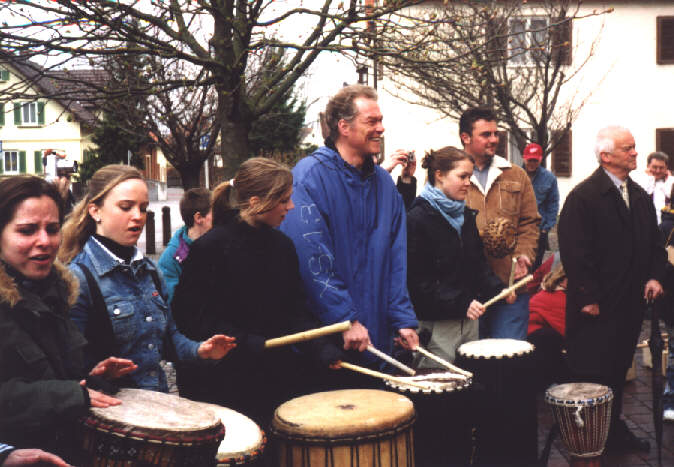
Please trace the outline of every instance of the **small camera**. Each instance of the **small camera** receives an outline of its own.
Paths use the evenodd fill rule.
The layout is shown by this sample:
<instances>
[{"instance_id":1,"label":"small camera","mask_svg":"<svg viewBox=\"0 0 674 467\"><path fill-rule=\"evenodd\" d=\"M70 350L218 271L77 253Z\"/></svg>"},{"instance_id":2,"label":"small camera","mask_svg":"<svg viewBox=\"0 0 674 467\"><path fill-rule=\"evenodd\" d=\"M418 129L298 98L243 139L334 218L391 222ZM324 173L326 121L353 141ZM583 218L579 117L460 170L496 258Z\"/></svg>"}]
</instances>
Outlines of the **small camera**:
<instances>
[{"instance_id":1,"label":"small camera","mask_svg":"<svg viewBox=\"0 0 674 467\"><path fill-rule=\"evenodd\" d=\"M415 151L411 151L407 153L407 156L408 162L414 162L415 160Z\"/></svg>"},{"instance_id":2,"label":"small camera","mask_svg":"<svg viewBox=\"0 0 674 467\"><path fill-rule=\"evenodd\" d=\"M78 169L78 162L76 161L66 159L56 160L56 171L57 175L61 175L77 173Z\"/></svg>"}]
</instances>

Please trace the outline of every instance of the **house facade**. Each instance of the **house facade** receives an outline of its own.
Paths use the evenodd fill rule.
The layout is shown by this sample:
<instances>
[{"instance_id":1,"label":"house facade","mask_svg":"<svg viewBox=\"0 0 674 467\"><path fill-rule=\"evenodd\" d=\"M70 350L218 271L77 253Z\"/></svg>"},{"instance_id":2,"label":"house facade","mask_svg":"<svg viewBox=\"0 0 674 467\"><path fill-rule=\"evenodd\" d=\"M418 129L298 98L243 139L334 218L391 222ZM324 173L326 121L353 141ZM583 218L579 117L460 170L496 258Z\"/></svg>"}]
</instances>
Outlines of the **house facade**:
<instances>
[{"instance_id":1,"label":"house facade","mask_svg":"<svg viewBox=\"0 0 674 467\"><path fill-rule=\"evenodd\" d=\"M50 167L49 157L82 163L96 147L91 139L98 116L95 104L86 101L85 89L75 83L83 81L94 81L104 79L94 70L50 71L43 74L39 67L33 63L3 54L0 58L0 176L24 174L46 175L45 164ZM150 144L141 149L141 156L145 162L144 175L150 183L152 191L158 193L159 199L165 199L167 171L167 161L158 146ZM15 100L11 97L18 89L24 97Z\"/></svg>"},{"instance_id":2,"label":"house facade","mask_svg":"<svg viewBox=\"0 0 674 467\"><path fill-rule=\"evenodd\" d=\"M670 90L674 79L674 1L616 1L611 3L584 1L577 16L586 18L573 20L570 38L572 45L571 67L588 57L579 74L562 88L561 101L582 97L582 103L567 138L548 159L547 166L557 175L562 199L578 183L592 173L598 166L593 147L597 131L604 126L615 124L629 128L634 135L639 153L637 170L644 170L648 154L657 150L670 154L670 168L674 169L674 95ZM423 106L410 103L416 98L397 87L384 70L379 69L376 85L384 118L386 154L399 148L414 149L419 157L427 150L449 145L461 147L457 122ZM371 62L367 74L359 73L355 64L343 65L340 72L329 70L330 74L351 83L359 81L375 86ZM500 153L516 164L521 163L521 154L513 139L503 132ZM538 15L534 11L521 17L523 22L535 20ZM423 8L442 8L442 2L428 2ZM325 91L325 96L334 95L342 81L333 88ZM592 12L613 8L610 13L593 16ZM423 181L424 175L418 167L418 178ZM350 66L349 76L344 70ZM330 68L323 63L322 70ZM314 107L316 113L323 109ZM424 183L417 183L420 190Z\"/></svg>"}]
</instances>

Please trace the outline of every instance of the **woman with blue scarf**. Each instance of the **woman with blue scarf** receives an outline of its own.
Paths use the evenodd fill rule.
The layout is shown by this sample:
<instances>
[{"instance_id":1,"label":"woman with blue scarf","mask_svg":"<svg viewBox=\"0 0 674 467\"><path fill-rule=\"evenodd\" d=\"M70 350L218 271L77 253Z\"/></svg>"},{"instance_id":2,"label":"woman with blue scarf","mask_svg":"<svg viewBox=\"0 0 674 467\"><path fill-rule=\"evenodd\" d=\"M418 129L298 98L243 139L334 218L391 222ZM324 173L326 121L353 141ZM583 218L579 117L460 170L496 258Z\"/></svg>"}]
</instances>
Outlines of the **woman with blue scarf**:
<instances>
[{"instance_id":1,"label":"woman with blue scarf","mask_svg":"<svg viewBox=\"0 0 674 467\"><path fill-rule=\"evenodd\" d=\"M466 207L465 200L473 171L473 160L468 154L454 147L446 147L427 153L421 165L428 171L427 182L420 196L416 198L408 213L408 288L420 325L420 335L431 333L427 349L449 361L454 361L456 349L463 343L478 339L478 319L485 311L481 303L500 292L505 286L489 267L484 256L482 243L476 225L476 211ZM420 362L419 367L431 367L438 365L425 359Z\"/></svg>"}]
</instances>

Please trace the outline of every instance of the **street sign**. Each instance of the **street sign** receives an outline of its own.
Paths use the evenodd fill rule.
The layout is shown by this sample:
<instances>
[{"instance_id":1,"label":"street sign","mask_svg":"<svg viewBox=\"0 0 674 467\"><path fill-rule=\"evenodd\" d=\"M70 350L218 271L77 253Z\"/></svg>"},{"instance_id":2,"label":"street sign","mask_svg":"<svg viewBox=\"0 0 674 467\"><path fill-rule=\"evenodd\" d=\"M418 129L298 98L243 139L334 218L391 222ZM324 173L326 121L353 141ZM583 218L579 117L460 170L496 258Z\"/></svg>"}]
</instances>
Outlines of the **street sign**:
<instances>
[{"instance_id":1,"label":"street sign","mask_svg":"<svg viewBox=\"0 0 674 467\"><path fill-rule=\"evenodd\" d=\"M203 135L202 137L201 135L199 149L201 150L205 150L207 147L209 143L210 137L209 135Z\"/></svg>"}]
</instances>

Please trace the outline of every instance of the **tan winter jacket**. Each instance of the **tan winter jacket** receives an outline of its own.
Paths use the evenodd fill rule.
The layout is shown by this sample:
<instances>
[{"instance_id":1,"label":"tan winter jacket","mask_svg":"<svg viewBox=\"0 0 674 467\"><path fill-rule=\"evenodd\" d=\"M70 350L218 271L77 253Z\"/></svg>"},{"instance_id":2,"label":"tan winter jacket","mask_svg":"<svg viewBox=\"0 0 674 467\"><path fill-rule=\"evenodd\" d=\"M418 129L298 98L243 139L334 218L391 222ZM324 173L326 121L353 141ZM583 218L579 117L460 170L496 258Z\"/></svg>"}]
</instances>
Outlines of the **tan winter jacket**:
<instances>
[{"instance_id":1,"label":"tan winter jacket","mask_svg":"<svg viewBox=\"0 0 674 467\"><path fill-rule=\"evenodd\" d=\"M481 232L489 221L497 217L503 217L511 220L516 227L518 234L516 248L512 255L501 258L495 258L485 252L488 262L495 273L504 283L508 283L513 258L524 254L533 262L535 256L539 233L539 226L541 218L537 210L537 205L534 191L530 180L524 169L513 165L505 159L499 156L495 156L489 169L486 189L483 189L474 174L471 178L471 183L466 201L469 207L478 211L477 219L477 227Z\"/></svg>"}]
</instances>

